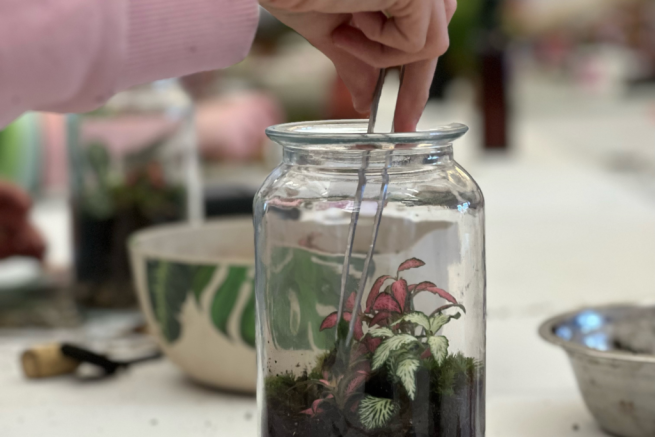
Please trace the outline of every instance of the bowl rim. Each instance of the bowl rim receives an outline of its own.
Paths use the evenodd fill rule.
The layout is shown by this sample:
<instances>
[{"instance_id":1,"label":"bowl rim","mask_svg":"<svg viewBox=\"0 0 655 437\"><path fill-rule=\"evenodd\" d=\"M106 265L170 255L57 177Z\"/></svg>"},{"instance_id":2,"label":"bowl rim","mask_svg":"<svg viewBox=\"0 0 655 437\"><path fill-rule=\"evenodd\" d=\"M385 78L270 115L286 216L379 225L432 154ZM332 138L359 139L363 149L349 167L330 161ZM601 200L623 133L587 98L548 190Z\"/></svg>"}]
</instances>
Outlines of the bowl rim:
<instances>
[{"instance_id":1,"label":"bowl rim","mask_svg":"<svg viewBox=\"0 0 655 437\"><path fill-rule=\"evenodd\" d=\"M147 249L143 247L144 243L156 239L162 238L162 234L167 234L169 239L173 233L178 234L195 231L213 229L219 229L225 225L248 222L252 223L252 215L235 215L235 216L215 218L198 223L181 222L158 225L146 228L133 233L128 239L127 246L130 253L142 257L192 264L208 264L227 263L232 264L253 266L255 262L254 256L252 257L230 256L226 257L222 256L216 257L198 256L179 254L163 253Z\"/></svg>"},{"instance_id":2,"label":"bowl rim","mask_svg":"<svg viewBox=\"0 0 655 437\"><path fill-rule=\"evenodd\" d=\"M648 308L649 306L624 303L625 304L611 304L596 306L587 306L574 310L559 314L548 319L541 324L538 330L540 337L544 340L554 345L562 347L568 353L574 353L600 359L645 364L655 364L655 355L643 354L633 354L628 352L616 351L602 351L589 348L582 345L565 340L559 337L554 333L553 328L559 324L584 311L591 310L626 309Z\"/></svg>"}]
</instances>

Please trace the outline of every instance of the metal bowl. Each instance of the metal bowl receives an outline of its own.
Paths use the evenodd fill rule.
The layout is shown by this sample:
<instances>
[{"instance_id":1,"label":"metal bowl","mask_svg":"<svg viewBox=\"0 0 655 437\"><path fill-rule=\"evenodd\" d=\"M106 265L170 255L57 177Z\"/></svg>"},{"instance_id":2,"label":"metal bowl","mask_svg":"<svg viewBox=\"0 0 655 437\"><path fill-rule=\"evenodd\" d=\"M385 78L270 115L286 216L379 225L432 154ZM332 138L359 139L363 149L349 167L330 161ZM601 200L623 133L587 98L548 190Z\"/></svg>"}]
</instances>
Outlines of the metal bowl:
<instances>
[{"instance_id":1,"label":"metal bowl","mask_svg":"<svg viewBox=\"0 0 655 437\"><path fill-rule=\"evenodd\" d=\"M643 307L624 305L614 305L583 309L551 318L541 325L539 332L542 338L551 343L562 347L568 353L581 392L587 406L601 427L607 432L624 437L655 437L655 307Z\"/></svg>"}]
</instances>

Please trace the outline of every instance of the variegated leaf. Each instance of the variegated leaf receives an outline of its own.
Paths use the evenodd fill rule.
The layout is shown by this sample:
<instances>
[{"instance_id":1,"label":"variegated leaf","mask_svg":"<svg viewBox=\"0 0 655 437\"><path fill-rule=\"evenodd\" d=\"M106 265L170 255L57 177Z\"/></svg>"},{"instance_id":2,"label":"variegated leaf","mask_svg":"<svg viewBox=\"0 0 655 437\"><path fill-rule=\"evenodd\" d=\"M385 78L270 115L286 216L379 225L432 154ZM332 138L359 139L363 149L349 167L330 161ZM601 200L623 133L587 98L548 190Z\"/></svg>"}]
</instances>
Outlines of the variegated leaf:
<instances>
[{"instance_id":1,"label":"variegated leaf","mask_svg":"<svg viewBox=\"0 0 655 437\"><path fill-rule=\"evenodd\" d=\"M465 314L466 312L466 310L464 306L460 304L448 304L440 307L435 310L436 313L440 313L451 308L452 308L456 307L461 309Z\"/></svg>"},{"instance_id":2,"label":"variegated leaf","mask_svg":"<svg viewBox=\"0 0 655 437\"><path fill-rule=\"evenodd\" d=\"M448 339L443 336L433 336L428 338L428 344L430 348L432 354L436 362L440 365L446 357L449 344Z\"/></svg>"},{"instance_id":3,"label":"variegated leaf","mask_svg":"<svg viewBox=\"0 0 655 437\"><path fill-rule=\"evenodd\" d=\"M391 352L397 350L401 347L408 344L420 341L415 337L408 334L401 334L384 340L374 353L372 369L375 370L379 369L389 357Z\"/></svg>"},{"instance_id":4,"label":"variegated leaf","mask_svg":"<svg viewBox=\"0 0 655 437\"><path fill-rule=\"evenodd\" d=\"M374 397L370 395L361 400L359 407L359 417L362 424L367 430L372 430L386 425L393 415L395 413L396 407L393 401L394 400Z\"/></svg>"},{"instance_id":5,"label":"variegated leaf","mask_svg":"<svg viewBox=\"0 0 655 437\"><path fill-rule=\"evenodd\" d=\"M435 335L443 326L449 322L451 318L457 318L459 317L454 317L444 314L439 313L431 317L430 322L430 327L429 331L431 331Z\"/></svg>"},{"instance_id":6,"label":"variegated leaf","mask_svg":"<svg viewBox=\"0 0 655 437\"><path fill-rule=\"evenodd\" d=\"M383 327L379 328L374 328L369 330L367 333L373 337L392 337L395 335L391 329Z\"/></svg>"},{"instance_id":7,"label":"variegated leaf","mask_svg":"<svg viewBox=\"0 0 655 437\"><path fill-rule=\"evenodd\" d=\"M396 367L395 373L402 383L411 399L414 400L416 391L416 377L415 373L419 366L419 360L414 356L410 354L405 354L400 359Z\"/></svg>"},{"instance_id":8,"label":"variegated leaf","mask_svg":"<svg viewBox=\"0 0 655 437\"><path fill-rule=\"evenodd\" d=\"M431 331L430 320L424 313L420 312L413 312L404 316L393 324L392 327L402 322L408 322L417 324L429 331Z\"/></svg>"}]
</instances>

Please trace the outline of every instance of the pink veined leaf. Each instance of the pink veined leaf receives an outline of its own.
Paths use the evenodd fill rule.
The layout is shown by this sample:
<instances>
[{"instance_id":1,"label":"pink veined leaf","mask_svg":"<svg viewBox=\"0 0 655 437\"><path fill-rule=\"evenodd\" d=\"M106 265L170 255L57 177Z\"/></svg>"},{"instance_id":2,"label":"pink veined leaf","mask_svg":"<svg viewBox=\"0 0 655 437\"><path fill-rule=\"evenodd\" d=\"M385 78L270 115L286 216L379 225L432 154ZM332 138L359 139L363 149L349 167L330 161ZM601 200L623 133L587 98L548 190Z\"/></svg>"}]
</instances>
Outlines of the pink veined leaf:
<instances>
[{"instance_id":1,"label":"pink veined leaf","mask_svg":"<svg viewBox=\"0 0 655 437\"><path fill-rule=\"evenodd\" d=\"M437 287L429 287L425 289L425 290L438 295L444 299L454 304L455 304L459 303L457 301L451 294L444 290Z\"/></svg>"},{"instance_id":2,"label":"pink veined leaf","mask_svg":"<svg viewBox=\"0 0 655 437\"><path fill-rule=\"evenodd\" d=\"M374 353L377 349L381 343L383 339L381 338L374 338L370 336L367 335L365 338L365 343L369 351L369 352Z\"/></svg>"},{"instance_id":3,"label":"pink veined leaf","mask_svg":"<svg viewBox=\"0 0 655 437\"><path fill-rule=\"evenodd\" d=\"M412 285L408 287L409 291L418 293L418 292L426 290L431 287L437 287L434 283L427 281L418 284Z\"/></svg>"},{"instance_id":4,"label":"pink veined leaf","mask_svg":"<svg viewBox=\"0 0 655 437\"><path fill-rule=\"evenodd\" d=\"M323 399L317 399L313 402L311 407L305 410L301 411L302 414L307 414L312 416L317 413L322 412L322 411L323 410L319 409L319 405L325 400Z\"/></svg>"},{"instance_id":5,"label":"pink veined leaf","mask_svg":"<svg viewBox=\"0 0 655 437\"><path fill-rule=\"evenodd\" d=\"M355 372L362 372L368 374L369 374L371 369L369 360L363 360L359 362L352 366L352 371Z\"/></svg>"},{"instance_id":6,"label":"pink veined leaf","mask_svg":"<svg viewBox=\"0 0 655 437\"><path fill-rule=\"evenodd\" d=\"M399 272L414 268L416 268L426 265L424 264L426 263L419 259L415 258L411 258L411 259L405 261L399 266L398 271Z\"/></svg>"},{"instance_id":7,"label":"pink veined leaf","mask_svg":"<svg viewBox=\"0 0 655 437\"><path fill-rule=\"evenodd\" d=\"M395 299L400 305L401 312L404 312L408 291L407 286L407 282L403 279L399 279L401 280L396 281L392 284L391 289L393 295Z\"/></svg>"},{"instance_id":8,"label":"pink veined leaf","mask_svg":"<svg viewBox=\"0 0 655 437\"><path fill-rule=\"evenodd\" d=\"M356 400L350 408L351 412L356 412L359 406L360 400L358 400L360 399Z\"/></svg>"},{"instance_id":9,"label":"pink veined leaf","mask_svg":"<svg viewBox=\"0 0 655 437\"><path fill-rule=\"evenodd\" d=\"M369 325L370 326L387 326L390 322L391 313L388 311L380 311L374 316Z\"/></svg>"},{"instance_id":10,"label":"pink veined leaf","mask_svg":"<svg viewBox=\"0 0 655 437\"><path fill-rule=\"evenodd\" d=\"M303 201L302 199L285 199L281 198L277 197L279 198L274 198L269 201L268 203L275 206L283 208L295 208L301 205Z\"/></svg>"},{"instance_id":11,"label":"pink veined leaf","mask_svg":"<svg viewBox=\"0 0 655 437\"><path fill-rule=\"evenodd\" d=\"M373 307L374 310L383 311L390 311L399 313L401 312L401 308L398 302L389 294L384 293L379 295L374 304Z\"/></svg>"},{"instance_id":12,"label":"pink veined leaf","mask_svg":"<svg viewBox=\"0 0 655 437\"><path fill-rule=\"evenodd\" d=\"M355 304L356 296L356 292L352 292L348 298L345 304L345 307L344 307L346 311L353 311Z\"/></svg>"},{"instance_id":13,"label":"pink veined leaf","mask_svg":"<svg viewBox=\"0 0 655 437\"><path fill-rule=\"evenodd\" d=\"M358 316L355 322L354 332L354 336L357 341L360 341L364 335L363 330L363 321L361 316Z\"/></svg>"},{"instance_id":14,"label":"pink veined leaf","mask_svg":"<svg viewBox=\"0 0 655 437\"><path fill-rule=\"evenodd\" d=\"M322 331L322 330L332 328L336 326L338 314L339 313L335 312L327 316L323 321L321 325L319 330ZM351 318L351 316L352 316L350 312L344 312L342 316L345 321L349 322Z\"/></svg>"},{"instance_id":15,"label":"pink veined leaf","mask_svg":"<svg viewBox=\"0 0 655 437\"><path fill-rule=\"evenodd\" d=\"M366 312L369 313L372 309L372 307L380 292L380 290L385 281L391 278L389 275L385 275L378 278L373 285L368 296L366 304Z\"/></svg>"},{"instance_id":16,"label":"pink veined leaf","mask_svg":"<svg viewBox=\"0 0 655 437\"><path fill-rule=\"evenodd\" d=\"M425 359L430 358L428 357L432 356L431 351L429 348L427 348L424 353L421 354L420 358Z\"/></svg>"},{"instance_id":17,"label":"pink veined leaf","mask_svg":"<svg viewBox=\"0 0 655 437\"><path fill-rule=\"evenodd\" d=\"M329 387L330 387L330 385L329 381L326 380L328 379L322 379L318 381L324 385L324 386Z\"/></svg>"},{"instance_id":18,"label":"pink veined leaf","mask_svg":"<svg viewBox=\"0 0 655 437\"><path fill-rule=\"evenodd\" d=\"M323 321L320 327L320 331L327 329L332 328L337 325L336 324L338 315L337 311L327 316Z\"/></svg>"},{"instance_id":19,"label":"pink veined leaf","mask_svg":"<svg viewBox=\"0 0 655 437\"><path fill-rule=\"evenodd\" d=\"M350 395L363 385L366 381L368 377L368 374L363 372L358 372L356 376L349 382L346 388L346 395Z\"/></svg>"}]
</instances>

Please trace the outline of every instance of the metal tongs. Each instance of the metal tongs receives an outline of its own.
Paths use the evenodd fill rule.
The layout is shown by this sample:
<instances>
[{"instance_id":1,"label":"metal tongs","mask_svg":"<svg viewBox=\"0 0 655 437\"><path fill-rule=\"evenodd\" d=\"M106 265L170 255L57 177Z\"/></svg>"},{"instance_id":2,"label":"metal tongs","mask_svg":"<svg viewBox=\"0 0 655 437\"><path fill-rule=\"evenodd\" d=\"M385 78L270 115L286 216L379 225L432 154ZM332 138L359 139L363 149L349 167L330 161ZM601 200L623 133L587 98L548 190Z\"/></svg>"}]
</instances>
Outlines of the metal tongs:
<instances>
[{"instance_id":1,"label":"metal tongs","mask_svg":"<svg viewBox=\"0 0 655 437\"><path fill-rule=\"evenodd\" d=\"M371 242L366 256L359 283L351 319L349 323L349 329L345 344L349 345L352 340L355 326L367 280L370 263L372 259L377 239L384 206L386 202L389 181L388 170L391 164L392 153L389 149L385 154L385 164L382 170L382 180L373 227ZM337 318L338 323L342 320L346 299L346 288L353 248L353 244L360 213L363 196L366 186L366 172L368 168L370 157L370 151L366 151L362 158L362 164L358 173L358 184L348 232L346 251L343 264L340 288L340 299ZM367 133L372 135L375 131L380 99L387 74L387 69L381 69L375 90L371 107ZM401 67L399 93L403 83L404 67ZM340 329L336 329L336 340Z\"/></svg>"}]
</instances>

